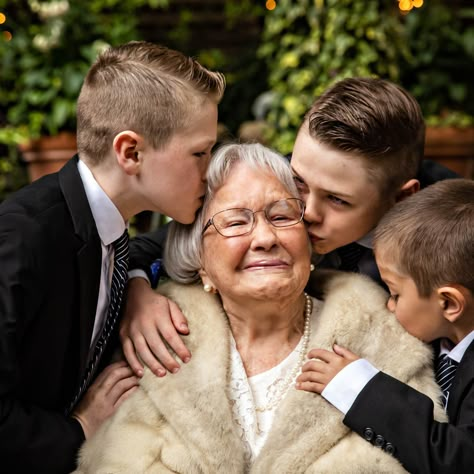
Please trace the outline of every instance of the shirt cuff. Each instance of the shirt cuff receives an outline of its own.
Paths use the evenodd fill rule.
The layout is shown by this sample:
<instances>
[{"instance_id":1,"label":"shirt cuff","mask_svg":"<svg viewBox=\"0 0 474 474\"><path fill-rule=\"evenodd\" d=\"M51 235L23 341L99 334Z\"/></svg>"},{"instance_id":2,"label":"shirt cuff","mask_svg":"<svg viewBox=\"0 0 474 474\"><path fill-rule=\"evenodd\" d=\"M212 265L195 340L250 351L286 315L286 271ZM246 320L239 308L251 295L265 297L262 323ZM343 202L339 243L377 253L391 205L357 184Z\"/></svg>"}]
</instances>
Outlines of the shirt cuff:
<instances>
[{"instance_id":1,"label":"shirt cuff","mask_svg":"<svg viewBox=\"0 0 474 474\"><path fill-rule=\"evenodd\" d=\"M355 400L365 386L379 371L374 367L365 359L358 359L348 365L337 374L326 387L321 394L324 398L345 415L347 414Z\"/></svg>"},{"instance_id":2,"label":"shirt cuff","mask_svg":"<svg viewBox=\"0 0 474 474\"><path fill-rule=\"evenodd\" d=\"M141 278L145 279L150 285L150 281L145 271L144 271L140 269L136 269L128 271L128 278L129 280L133 278Z\"/></svg>"}]
</instances>

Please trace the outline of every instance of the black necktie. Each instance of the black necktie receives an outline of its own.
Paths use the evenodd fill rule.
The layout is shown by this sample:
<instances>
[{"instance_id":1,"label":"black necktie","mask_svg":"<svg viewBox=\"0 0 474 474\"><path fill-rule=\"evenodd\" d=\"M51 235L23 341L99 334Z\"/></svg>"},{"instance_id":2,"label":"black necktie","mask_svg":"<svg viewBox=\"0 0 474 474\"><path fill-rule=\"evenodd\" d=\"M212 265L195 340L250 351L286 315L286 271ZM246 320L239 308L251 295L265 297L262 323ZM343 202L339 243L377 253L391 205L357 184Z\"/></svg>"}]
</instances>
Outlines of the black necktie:
<instances>
[{"instance_id":1,"label":"black necktie","mask_svg":"<svg viewBox=\"0 0 474 474\"><path fill-rule=\"evenodd\" d=\"M129 255L129 239L128 232L126 229L121 237L113 242L114 250L114 265L111 284L110 297L107 316L99 337L95 346L82 380L80 387L69 407L66 413L69 414L84 393L90 385L98 366L98 363L105 348L108 340L114 328L120 312L121 304L125 286L127 279L127 274Z\"/></svg>"},{"instance_id":2,"label":"black necktie","mask_svg":"<svg viewBox=\"0 0 474 474\"><path fill-rule=\"evenodd\" d=\"M436 376L436 380L441 389L443 393L442 397L443 405L446 409L447 403L448 405L449 392L457 369L458 363L447 356L447 354L442 354L444 355L439 356L437 363Z\"/></svg>"},{"instance_id":3,"label":"black necktie","mask_svg":"<svg viewBox=\"0 0 474 474\"><path fill-rule=\"evenodd\" d=\"M341 264L339 269L343 271L354 272L358 272L358 265L360 258L362 254L362 246L354 242L342 247L337 250L341 260Z\"/></svg>"}]
</instances>

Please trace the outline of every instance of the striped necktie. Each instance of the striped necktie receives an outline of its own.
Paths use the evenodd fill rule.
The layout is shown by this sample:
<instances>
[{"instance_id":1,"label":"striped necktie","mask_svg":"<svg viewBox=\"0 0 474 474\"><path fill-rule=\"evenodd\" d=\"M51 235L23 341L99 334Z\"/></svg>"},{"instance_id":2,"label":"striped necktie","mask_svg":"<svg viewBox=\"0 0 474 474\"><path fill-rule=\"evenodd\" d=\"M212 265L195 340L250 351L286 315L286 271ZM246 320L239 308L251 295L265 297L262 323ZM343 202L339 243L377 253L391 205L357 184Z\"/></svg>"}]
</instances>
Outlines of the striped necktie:
<instances>
[{"instance_id":1,"label":"striped necktie","mask_svg":"<svg viewBox=\"0 0 474 474\"><path fill-rule=\"evenodd\" d=\"M444 408L446 408L448 403L449 393L458 365L458 363L452 359L447 356L447 354L443 354L438 357L436 373L436 380L442 391L442 400Z\"/></svg>"},{"instance_id":2,"label":"striped necktie","mask_svg":"<svg viewBox=\"0 0 474 474\"><path fill-rule=\"evenodd\" d=\"M359 261L362 254L362 247L354 242L339 248L337 251L339 255L341 260L341 264L339 270L351 272L359 272L358 265Z\"/></svg>"},{"instance_id":3,"label":"striped necktie","mask_svg":"<svg viewBox=\"0 0 474 474\"><path fill-rule=\"evenodd\" d=\"M129 237L128 232L126 229L119 239L113 242L114 252L114 265L111 286L108 313L85 372L79 389L68 408L66 414L70 413L84 393L89 387L96 372L99 362L112 332L114 328L119 315L125 286L127 279L127 275L129 255Z\"/></svg>"}]
</instances>

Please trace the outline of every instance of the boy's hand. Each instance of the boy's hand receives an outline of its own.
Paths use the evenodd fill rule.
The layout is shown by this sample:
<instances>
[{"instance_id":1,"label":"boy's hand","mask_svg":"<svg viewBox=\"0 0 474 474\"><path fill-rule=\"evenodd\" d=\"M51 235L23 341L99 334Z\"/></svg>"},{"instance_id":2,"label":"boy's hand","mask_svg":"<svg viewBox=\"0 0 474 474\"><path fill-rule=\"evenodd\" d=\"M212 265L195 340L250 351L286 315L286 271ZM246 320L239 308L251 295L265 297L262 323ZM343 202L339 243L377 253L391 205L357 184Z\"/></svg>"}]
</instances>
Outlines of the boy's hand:
<instances>
[{"instance_id":1,"label":"boy's hand","mask_svg":"<svg viewBox=\"0 0 474 474\"><path fill-rule=\"evenodd\" d=\"M308 354L308 358L317 360L309 360L302 368L302 372L296 381L296 388L321 394L332 379L344 368L352 362L360 358L347 349L334 344L333 348L334 352L329 351L322 349L313 349Z\"/></svg>"},{"instance_id":2,"label":"boy's hand","mask_svg":"<svg viewBox=\"0 0 474 474\"><path fill-rule=\"evenodd\" d=\"M115 412L125 399L129 397L137 388L139 381L125 361L120 361L107 366L98 376L94 382L85 393L72 415L75 418L80 422L86 439L93 435L102 423Z\"/></svg>"},{"instance_id":3,"label":"boy's hand","mask_svg":"<svg viewBox=\"0 0 474 474\"><path fill-rule=\"evenodd\" d=\"M163 339L170 345L183 362L188 362L191 357L190 353L179 336L178 331L182 334L189 334L187 321L176 304L151 289L147 281L141 278L133 278L128 283L125 311L120 327L120 337L125 357L137 376L141 377L143 373L143 366L137 356L150 368L155 375L162 376L166 375L166 369L172 372L178 371L180 366L170 353L163 341Z\"/></svg>"}]
</instances>

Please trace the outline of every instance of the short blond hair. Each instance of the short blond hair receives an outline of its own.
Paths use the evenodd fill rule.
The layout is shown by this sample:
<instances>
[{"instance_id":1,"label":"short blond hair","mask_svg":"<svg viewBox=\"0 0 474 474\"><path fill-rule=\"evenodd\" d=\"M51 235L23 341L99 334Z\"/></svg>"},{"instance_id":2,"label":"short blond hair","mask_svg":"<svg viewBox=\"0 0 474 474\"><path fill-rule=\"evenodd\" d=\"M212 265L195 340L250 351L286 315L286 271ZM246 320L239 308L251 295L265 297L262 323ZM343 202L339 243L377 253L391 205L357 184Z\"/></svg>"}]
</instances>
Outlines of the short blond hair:
<instances>
[{"instance_id":1,"label":"short blond hair","mask_svg":"<svg viewBox=\"0 0 474 474\"><path fill-rule=\"evenodd\" d=\"M394 195L405 182L416 177L422 160L424 148L425 125L421 109L416 99L401 87L389 81L381 79L356 77L339 81L318 97L306 115L302 126L307 127L311 137L325 146L363 159L369 174L383 195Z\"/></svg>"},{"instance_id":2,"label":"short blond hair","mask_svg":"<svg viewBox=\"0 0 474 474\"><path fill-rule=\"evenodd\" d=\"M381 220L375 231L374 238L374 252L383 259L394 263L397 271L413 279L421 297L427 297L437 288L447 284L459 284L474 293L474 181L466 179L452 179L438 182L396 204Z\"/></svg>"},{"instance_id":3,"label":"short blond hair","mask_svg":"<svg viewBox=\"0 0 474 474\"><path fill-rule=\"evenodd\" d=\"M225 90L225 79L222 73L209 71L195 60L177 51L152 43L135 41L116 47L110 48L100 55L90 69L85 79L78 99L77 110L77 133L78 151L95 164L101 161L109 152L115 136L122 131L131 130L140 135L156 149L162 149L168 142L177 130L184 129L188 124L193 111L197 110L207 99L219 104Z\"/></svg>"}]
</instances>

